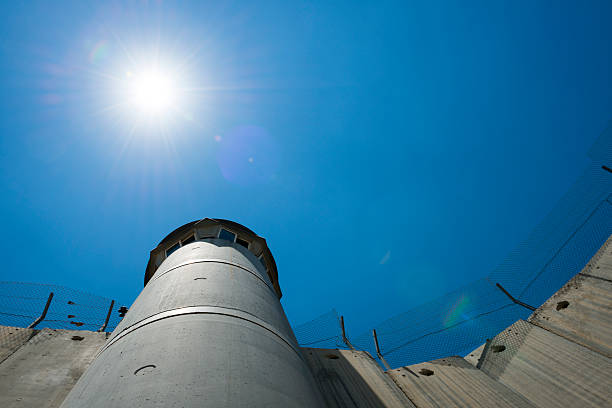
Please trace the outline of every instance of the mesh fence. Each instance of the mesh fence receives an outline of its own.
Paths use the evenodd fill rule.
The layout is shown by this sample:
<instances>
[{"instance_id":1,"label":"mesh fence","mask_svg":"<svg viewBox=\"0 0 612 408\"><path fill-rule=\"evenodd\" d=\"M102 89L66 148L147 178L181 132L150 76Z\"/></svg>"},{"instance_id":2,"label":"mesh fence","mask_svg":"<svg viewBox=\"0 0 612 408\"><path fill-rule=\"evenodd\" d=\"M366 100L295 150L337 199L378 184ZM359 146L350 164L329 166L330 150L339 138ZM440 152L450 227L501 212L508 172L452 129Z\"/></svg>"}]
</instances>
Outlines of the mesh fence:
<instances>
[{"instance_id":1,"label":"mesh fence","mask_svg":"<svg viewBox=\"0 0 612 408\"><path fill-rule=\"evenodd\" d=\"M299 344L303 347L330 348L348 348L343 340L341 328L340 319L335 309L332 310L308 322L295 327L293 329Z\"/></svg>"},{"instance_id":2,"label":"mesh fence","mask_svg":"<svg viewBox=\"0 0 612 408\"><path fill-rule=\"evenodd\" d=\"M509 254L489 275L401 314L392 317L375 326L381 354L393 368L454 355L465 355L519 319L526 319L532 311L515 303L495 285L500 285L521 302L536 307L540 305L582 269L612 233L612 126L598 138L588 155L593 162L530 235ZM13 282L0 282L0 325L26 328L41 315L50 293L54 295L45 318L37 327L98 330L104 323L112 300L59 286ZM311 321L295 327L294 331L301 346L324 348L347 348L337 312L332 310ZM377 357L372 332L368 331L351 338L352 345ZM122 305L115 303L106 331L112 331L121 320L116 310ZM11 336L27 336L28 332L14 331Z\"/></svg>"},{"instance_id":3,"label":"mesh fence","mask_svg":"<svg viewBox=\"0 0 612 408\"><path fill-rule=\"evenodd\" d=\"M28 327L42 314L50 294L53 293L46 316L36 327L41 328L45 327L55 329L78 329L95 331L103 326L111 305L111 300L98 296L57 285L15 282L0 282L0 326ZM121 320L117 311L121 304L115 303L107 326L105 331L112 331Z\"/></svg>"},{"instance_id":4,"label":"mesh fence","mask_svg":"<svg viewBox=\"0 0 612 408\"><path fill-rule=\"evenodd\" d=\"M518 321L510 327L502 331L492 338L488 346L490 351L486 353L486 357L481 363L481 369L491 377L497 380L504 371L507 366L519 352L527 337L534 327L528 323L523 321ZM528 354L523 352L526 358Z\"/></svg>"},{"instance_id":5,"label":"mesh fence","mask_svg":"<svg viewBox=\"0 0 612 408\"><path fill-rule=\"evenodd\" d=\"M392 317L375 326L381 354L391 367L398 367L454 355L465 355L496 335L519 319L526 319L532 311L515 303L497 287L498 283L518 300L534 307L538 307L582 269L612 233L612 125L598 138L588 155L593 161L573 185L529 236L521 243L487 276L405 312ZM368 351L372 356L377 358L372 331L349 338L355 348ZM315 320L308 323L308 333L317 333ZM340 326L336 325L335 340L342 339ZM331 338L333 333L328 330L332 327L330 318L325 336ZM309 336L308 342L317 345L317 337Z\"/></svg>"},{"instance_id":6,"label":"mesh fence","mask_svg":"<svg viewBox=\"0 0 612 408\"><path fill-rule=\"evenodd\" d=\"M532 311L516 304L497 287L497 282L517 299L534 307L538 307L582 269L612 233L612 126L599 137L589 155L593 161L546 217L516 249L511 252L501 264L486 277L473 282L464 287L386 320L376 326L381 354L392 367L408 365L452 355L465 355L485 342L519 319L526 319ZM377 356L370 331L352 338L354 347L369 351L373 356Z\"/></svg>"}]
</instances>

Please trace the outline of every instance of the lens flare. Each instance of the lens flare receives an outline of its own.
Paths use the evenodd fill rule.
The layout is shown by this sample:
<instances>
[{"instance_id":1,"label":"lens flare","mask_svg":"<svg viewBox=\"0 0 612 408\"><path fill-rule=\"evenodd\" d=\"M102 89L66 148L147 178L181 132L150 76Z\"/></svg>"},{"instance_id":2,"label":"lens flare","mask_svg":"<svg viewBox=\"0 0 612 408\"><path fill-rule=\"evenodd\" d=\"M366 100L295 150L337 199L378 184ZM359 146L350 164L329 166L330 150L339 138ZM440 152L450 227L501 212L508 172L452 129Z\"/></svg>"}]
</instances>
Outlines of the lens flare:
<instances>
[{"instance_id":1,"label":"lens flare","mask_svg":"<svg viewBox=\"0 0 612 408\"><path fill-rule=\"evenodd\" d=\"M89 55L89 61L93 64L97 64L108 58L111 52L110 46L108 42L104 40L97 42L91 51Z\"/></svg>"},{"instance_id":2,"label":"lens flare","mask_svg":"<svg viewBox=\"0 0 612 408\"><path fill-rule=\"evenodd\" d=\"M451 308L445 318L443 323L445 328L448 328L454 325L462 318L464 318L463 314L465 310L469 304L469 299L466 295L462 294L455 304Z\"/></svg>"},{"instance_id":3,"label":"lens flare","mask_svg":"<svg viewBox=\"0 0 612 408\"><path fill-rule=\"evenodd\" d=\"M276 178L279 167L279 156L281 156L277 143L267 130L261 127L252 125L235 127L222 136L214 137L219 147L217 151L217 158L220 170L225 179L239 185L249 186L266 184L271 182Z\"/></svg>"}]
</instances>

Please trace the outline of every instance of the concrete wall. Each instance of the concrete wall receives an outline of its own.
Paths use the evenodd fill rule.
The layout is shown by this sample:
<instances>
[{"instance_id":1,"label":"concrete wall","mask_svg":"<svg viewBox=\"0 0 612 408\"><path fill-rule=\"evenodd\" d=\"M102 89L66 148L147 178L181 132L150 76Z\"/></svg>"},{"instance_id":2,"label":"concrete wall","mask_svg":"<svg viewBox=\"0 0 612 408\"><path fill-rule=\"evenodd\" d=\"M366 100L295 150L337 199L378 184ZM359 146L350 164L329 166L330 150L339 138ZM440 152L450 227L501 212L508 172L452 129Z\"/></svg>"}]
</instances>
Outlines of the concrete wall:
<instances>
[{"instance_id":1,"label":"concrete wall","mask_svg":"<svg viewBox=\"0 0 612 408\"><path fill-rule=\"evenodd\" d=\"M6 326L0 326L0 363L11 355L37 333L37 330L25 328Z\"/></svg>"},{"instance_id":2,"label":"concrete wall","mask_svg":"<svg viewBox=\"0 0 612 408\"><path fill-rule=\"evenodd\" d=\"M609 358L523 320L519 320L492 340L481 365L481 370L495 380L505 385L528 399L537 407L599 407L612 406L612 365Z\"/></svg>"},{"instance_id":3,"label":"concrete wall","mask_svg":"<svg viewBox=\"0 0 612 408\"><path fill-rule=\"evenodd\" d=\"M0 363L0 407L5 408L19 407L26 408L50 408L59 407L63 400L106 341L106 333L83 331L42 329L38 331L8 327L1 327L0 338L7 346L0 349L6 358Z\"/></svg>"},{"instance_id":4,"label":"concrete wall","mask_svg":"<svg viewBox=\"0 0 612 408\"><path fill-rule=\"evenodd\" d=\"M601 248L598 252L584 269L581 274L612 281L612 235Z\"/></svg>"},{"instance_id":5,"label":"concrete wall","mask_svg":"<svg viewBox=\"0 0 612 408\"><path fill-rule=\"evenodd\" d=\"M328 408L345 407L415 407L412 404L367 352L346 350L306 348L302 348L302 352L325 399Z\"/></svg>"},{"instance_id":6,"label":"concrete wall","mask_svg":"<svg viewBox=\"0 0 612 408\"><path fill-rule=\"evenodd\" d=\"M486 343L480 346L465 356L464 355L464 359L475 367L477 367L486 346Z\"/></svg>"},{"instance_id":7,"label":"concrete wall","mask_svg":"<svg viewBox=\"0 0 612 408\"><path fill-rule=\"evenodd\" d=\"M415 405L420 408L462 408L469 407L488 408L492 407L505 408L522 407L531 408L535 407L526 398L491 378L461 357L454 356L388 371L388 373Z\"/></svg>"},{"instance_id":8,"label":"concrete wall","mask_svg":"<svg viewBox=\"0 0 612 408\"><path fill-rule=\"evenodd\" d=\"M585 276L579 274L568 282L564 287L546 302L529 318L529 322L608 357L612 357L612 345L610 341L612 337L612 282L600 279Z\"/></svg>"},{"instance_id":9,"label":"concrete wall","mask_svg":"<svg viewBox=\"0 0 612 408\"><path fill-rule=\"evenodd\" d=\"M587 266L533 313L528 320L531 323L608 357L612 357L612 248L610 238L600 249Z\"/></svg>"},{"instance_id":10,"label":"concrete wall","mask_svg":"<svg viewBox=\"0 0 612 408\"><path fill-rule=\"evenodd\" d=\"M572 279L533 313L528 322L520 320L469 354L465 358L451 357L388 371L388 373L417 407L480 407L517 406L549 408L564 407L612 407L612 365L610 359L612 352L612 237L607 241L579 274Z\"/></svg>"},{"instance_id":11,"label":"concrete wall","mask_svg":"<svg viewBox=\"0 0 612 408\"><path fill-rule=\"evenodd\" d=\"M302 348L301 353L328 407L528 407L548 408L565 407L612 407L612 365L610 360L612 345L612 237L602 247L585 268L531 315L528 322L520 320L465 357L449 357L384 372L366 351ZM0 326L0 407L58 407L104 345L108 345L106 333L44 329L38 330ZM138 353L142 347L138 344L132 349L120 349L102 370L104 374L124 382L126 378L146 384L165 368L152 364L142 366ZM221 359L216 364L188 361L171 377L222 364L241 364L253 356L252 347L242 345L228 358L212 353L206 355ZM141 338L150 342L148 349L159 343L172 345L190 323L176 319L175 326L149 332ZM196 345L217 343L224 333L223 326L203 330ZM172 361L181 358L181 348L169 347L159 352ZM102 406L108 406L108 395L114 392L110 389L101 394ZM209 380L218 374L214 370L204 372L203 379ZM285 389L285 379L281 379L275 386L280 393ZM152 386L148 390L151 395L168 392ZM222 338L224 344L237 340L234 335ZM153 298L162 303L168 301L157 293ZM205 282L212 280L214 271L208 271ZM271 361L262 358L266 367L270 368ZM123 366L141 368L120 371ZM200 401L204 401L208 395L202 394ZM187 295L195 286L188 286ZM180 396L172 400L180 403ZM185 277L194 278L186 272Z\"/></svg>"}]
</instances>

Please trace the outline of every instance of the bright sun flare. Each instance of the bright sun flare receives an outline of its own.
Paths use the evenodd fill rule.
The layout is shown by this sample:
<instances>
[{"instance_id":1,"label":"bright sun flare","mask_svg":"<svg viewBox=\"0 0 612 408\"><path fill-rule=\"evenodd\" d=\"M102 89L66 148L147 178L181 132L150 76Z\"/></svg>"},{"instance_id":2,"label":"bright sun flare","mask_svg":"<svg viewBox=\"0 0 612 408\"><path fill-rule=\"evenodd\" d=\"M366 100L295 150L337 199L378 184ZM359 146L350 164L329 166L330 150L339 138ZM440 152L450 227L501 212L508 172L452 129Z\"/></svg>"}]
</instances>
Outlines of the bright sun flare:
<instances>
[{"instance_id":1,"label":"bright sun flare","mask_svg":"<svg viewBox=\"0 0 612 408\"><path fill-rule=\"evenodd\" d=\"M153 71L136 74L130 74L131 78L130 89L130 99L131 103L140 113L150 115L159 115L164 114L175 105L177 97L177 90L176 85L170 76L162 72Z\"/></svg>"}]
</instances>

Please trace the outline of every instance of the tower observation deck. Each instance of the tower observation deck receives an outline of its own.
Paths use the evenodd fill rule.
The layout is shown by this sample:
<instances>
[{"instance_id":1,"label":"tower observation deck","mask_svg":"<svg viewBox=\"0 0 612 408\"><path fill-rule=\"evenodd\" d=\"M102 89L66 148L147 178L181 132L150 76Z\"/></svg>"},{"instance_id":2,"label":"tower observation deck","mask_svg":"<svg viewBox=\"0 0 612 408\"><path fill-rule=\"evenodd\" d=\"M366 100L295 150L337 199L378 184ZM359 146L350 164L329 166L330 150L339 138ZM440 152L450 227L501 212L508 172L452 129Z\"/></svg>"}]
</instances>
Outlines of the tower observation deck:
<instances>
[{"instance_id":1,"label":"tower observation deck","mask_svg":"<svg viewBox=\"0 0 612 408\"><path fill-rule=\"evenodd\" d=\"M323 407L321 396L280 303L281 293L275 261L264 239L242 225L227 220L206 218L183 225L169 234L151 251L144 278L145 286L126 315L63 403L62 408L135 407Z\"/></svg>"}]
</instances>

